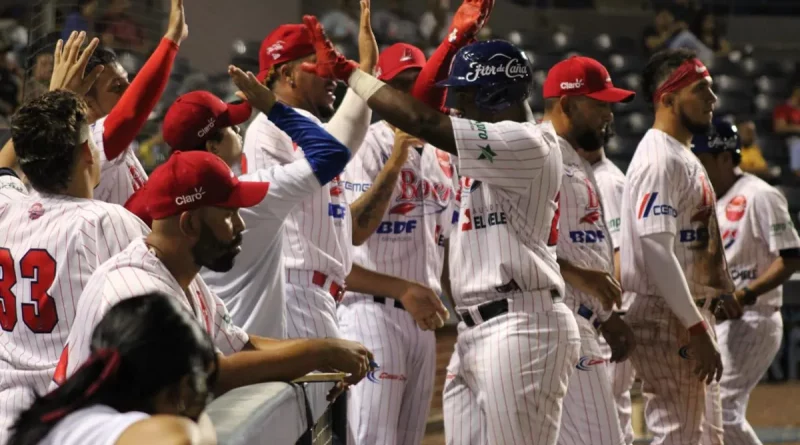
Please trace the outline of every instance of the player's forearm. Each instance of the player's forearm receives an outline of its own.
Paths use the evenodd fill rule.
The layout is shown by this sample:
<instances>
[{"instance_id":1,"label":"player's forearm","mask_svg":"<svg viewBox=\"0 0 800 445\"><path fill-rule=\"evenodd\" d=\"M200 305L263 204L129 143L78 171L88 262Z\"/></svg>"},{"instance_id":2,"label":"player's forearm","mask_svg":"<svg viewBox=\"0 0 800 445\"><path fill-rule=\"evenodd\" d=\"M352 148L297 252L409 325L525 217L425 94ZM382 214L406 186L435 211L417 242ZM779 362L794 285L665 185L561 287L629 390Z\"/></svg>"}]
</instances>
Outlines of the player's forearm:
<instances>
[{"instance_id":1,"label":"player's forearm","mask_svg":"<svg viewBox=\"0 0 800 445\"><path fill-rule=\"evenodd\" d=\"M350 89L348 89L342 102L336 112L325 127L330 134L351 150L353 156L363 143L367 133L372 116L372 111L369 107L366 102Z\"/></svg>"},{"instance_id":2,"label":"player's forearm","mask_svg":"<svg viewBox=\"0 0 800 445\"><path fill-rule=\"evenodd\" d=\"M572 286L584 292L589 293L587 287L587 280L583 275L590 271L563 258L559 258L557 259L563 279ZM600 302L596 300L596 304L593 304L591 308L597 315L601 322L608 319L611 314L611 311L605 310ZM588 283L589 287L595 283Z\"/></svg>"},{"instance_id":3,"label":"player's forearm","mask_svg":"<svg viewBox=\"0 0 800 445\"><path fill-rule=\"evenodd\" d=\"M15 151L12 139L9 139L4 146L0 150L0 168L9 168L15 171L19 175L19 169L18 162Z\"/></svg>"},{"instance_id":4,"label":"player's forearm","mask_svg":"<svg viewBox=\"0 0 800 445\"><path fill-rule=\"evenodd\" d=\"M702 323L704 320L693 300L683 271L673 250L674 235L669 233L661 233L641 237L642 252L648 277L654 282L659 293L664 299L674 314L687 329Z\"/></svg>"},{"instance_id":5,"label":"player's forearm","mask_svg":"<svg viewBox=\"0 0 800 445\"><path fill-rule=\"evenodd\" d=\"M351 89L367 102L370 108L376 112L389 123L412 135L419 137L434 146L452 154L457 154L456 145L451 122L449 117L430 107L409 95L393 88L364 72L360 70L354 70L349 79L348 83Z\"/></svg>"},{"instance_id":6,"label":"player's forearm","mask_svg":"<svg viewBox=\"0 0 800 445\"><path fill-rule=\"evenodd\" d=\"M219 378L215 391L217 395L242 386L271 381L290 381L315 370L326 368L327 355L323 346L323 340L314 339L276 340L250 336L250 341L243 351L224 357L220 357L219 372Z\"/></svg>"},{"instance_id":7,"label":"player's forearm","mask_svg":"<svg viewBox=\"0 0 800 445\"><path fill-rule=\"evenodd\" d=\"M398 299L403 295L408 285L407 281L396 277L380 273L366 269L354 263L350 273L346 279L346 286L349 291Z\"/></svg>"},{"instance_id":8,"label":"player's forearm","mask_svg":"<svg viewBox=\"0 0 800 445\"><path fill-rule=\"evenodd\" d=\"M621 283L621 265L620 250L621 249L617 248L614 253L614 276L617 281Z\"/></svg>"},{"instance_id":9,"label":"player's forearm","mask_svg":"<svg viewBox=\"0 0 800 445\"><path fill-rule=\"evenodd\" d=\"M445 104L446 94L446 89L436 86L437 81L446 78L452 59L459 48L445 39L437 48L431 56L419 74L411 92L412 96L422 101L429 106L438 110L443 108Z\"/></svg>"},{"instance_id":10,"label":"player's forearm","mask_svg":"<svg viewBox=\"0 0 800 445\"><path fill-rule=\"evenodd\" d=\"M387 162L379 173L367 192L363 194L354 202L350 205L351 215L353 222L353 244L357 246L362 245L378 228L388 207L393 190L401 172L405 157L402 156L402 150L395 148Z\"/></svg>"},{"instance_id":11,"label":"player's forearm","mask_svg":"<svg viewBox=\"0 0 800 445\"><path fill-rule=\"evenodd\" d=\"M778 257L765 272L749 283L747 287L755 298L776 288L786 282L792 275L800 269L800 258L796 257Z\"/></svg>"},{"instance_id":12,"label":"player's forearm","mask_svg":"<svg viewBox=\"0 0 800 445\"><path fill-rule=\"evenodd\" d=\"M268 114L268 118L302 148L306 159L311 166L314 173L321 184L326 184L343 171L350 158L350 151L332 134L313 122L282 103L275 103Z\"/></svg>"}]
</instances>

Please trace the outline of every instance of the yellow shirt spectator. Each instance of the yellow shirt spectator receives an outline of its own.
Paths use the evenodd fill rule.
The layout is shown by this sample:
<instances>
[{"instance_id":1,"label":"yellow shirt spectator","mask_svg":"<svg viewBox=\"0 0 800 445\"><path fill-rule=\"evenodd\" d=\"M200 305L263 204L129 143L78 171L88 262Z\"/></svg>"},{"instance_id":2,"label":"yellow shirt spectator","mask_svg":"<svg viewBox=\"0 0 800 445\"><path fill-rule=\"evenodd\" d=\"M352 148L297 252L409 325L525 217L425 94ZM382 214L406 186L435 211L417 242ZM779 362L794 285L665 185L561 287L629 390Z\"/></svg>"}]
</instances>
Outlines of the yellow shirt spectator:
<instances>
[{"instance_id":1,"label":"yellow shirt spectator","mask_svg":"<svg viewBox=\"0 0 800 445\"><path fill-rule=\"evenodd\" d=\"M743 146L741 150L741 158L740 167L743 171L755 174L762 174L768 172L768 164L764 157L760 148L757 144L754 144L749 146Z\"/></svg>"}]
</instances>

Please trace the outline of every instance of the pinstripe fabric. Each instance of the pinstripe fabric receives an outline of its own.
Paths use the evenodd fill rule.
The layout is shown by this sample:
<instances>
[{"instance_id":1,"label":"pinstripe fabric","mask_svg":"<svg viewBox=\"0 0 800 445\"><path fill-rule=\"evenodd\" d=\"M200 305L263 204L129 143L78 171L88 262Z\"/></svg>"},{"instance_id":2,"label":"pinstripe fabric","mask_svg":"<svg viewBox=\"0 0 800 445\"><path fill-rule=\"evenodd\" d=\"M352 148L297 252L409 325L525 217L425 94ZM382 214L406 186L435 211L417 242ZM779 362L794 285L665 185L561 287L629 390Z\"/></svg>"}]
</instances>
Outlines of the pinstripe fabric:
<instances>
[{"instance_id":1,"label":"pinstripe fabric","mask_svg":"<svg viewBox=\"0 0 800 445\"><path fill-rule=\"evenodd\" d=\"M92 137L96 146L101 164L101 173L100 182L94 191L94 198L103 201L115 204L123 205L133 193L144 185L148 177L143 167L135 154L133 145L126 148L117 158L110 160L106 159L103 140L105 117L95 122L91 127Z\"/></svg>"},{"instance_id":2,"label":"pinstripe fabric","mask_svg":"<svg viewBox=\"0 0 800 445\"><path fill-rule=\"evenodd\" d=\"M467 384L465 376L461 369L461 364L458 352L458 344L456 344L448 366L442 394L443 400L443 420L447 445L476 445L481 444L486 434L486 418L481 412L477 396ZM464 323L459 323L458 328L459 337L462 332L468 329Z\"/></svg>"},{"instance_id":3,"label":"pinstripe fabric","mask_svg":"<svg viewBox=\"0 0 800 445\"><path fill-rule=\"evenodd\" d=\"M74 325L70 331L66 344L68 353L66 357L67 376L73 374L86 360L90 354L89 347L93 330L108 310L115 304L126 299L149 293L158 292L175 298L196 317L199 324L209 333L219 352L228 355L241 350L248 341L248 335L233 323L224 304L207 286L198 274L188 287L188 291L184 291L166 267L149 248L145 243L144 238L140 238L133 241L127 248L104 263L94 272L87 283L77 307Z\"/></svg>"},{"instance_id":4,"label":"pinstripe fabric","mask_svg":"<svg viewBox=\"0 0 800 445\"><path fill-rule=\"evenodd\" d=\"M728 262L737 288L745 287L753 280L767 271L778 257L781 250L800 247L800 239L792 223L785 197L777 190L762 180L750 174L743 174L717 203L717 212ZM779 349L783 332L783 323L779 309L782 304L783 288L779 287L760 296L755 305L747 308L742 319L720 323L716 326L724 367L724 373L720 384L726 445L754 445L761 444L745 417L749 395L768 369Z\"/></svg>"},{"instance_id":5,"label":"pinstripe fabric","mask_svg":"<svg viewBox=\"0 0 800 445\"><path fill-rule=\"evenodd\" d=\"M115 254L121 251L134 239L149 232L140 220L121 207L99 201L33 193L29 196L24 196L13 190L1 190L0 195L0 253L5 252L0 259L0 298L3 310L4 330L0 331L0 444L7 441L7 430L17 413L32 403L34 390L42 394L46 392L70 329L73 325L76 306L86 283L99 265ZM16 314L16 323L9 327L10 314ZM28 265L27 261L36 256L41 257ZM43 331L35 334L30 325ZM37 283L48 287L37 290ZM12 279L16 284L6 288ZM16 301L12 301L11 293L16 296ZM30 311L34 317L24 315ZM49 275L54 279L48 283Z\"/></svg>"},{"instance_id":6,"label":"pinstripe fabric","mask_svg":"<svg viewBox=\"0 0 800 445\"><path fill-rule=\"evenodd\" d=\"M348 419L355 444L411 445L420 443L424 435L433 389L435 365L435 337L433 332L422 332L405 310L393 307L393 299L387 299L387 304L377 304L369 297L351 297L350 301L338 307L340 328L344 337L361 342L374 354L379 368L369 374L367 378L350 390L348 402Z\"/></svg>"},{"instance_id":7,"label":"pinstripe fabric","mask_svg":"<svg viewBox=\"0 0 800 445\"><path fill-rule=\"evenodd\" d=\"M330 277L322 288L312 284L313 272L298 270L286 270L285 296L286 302L287 338L344 338L338 326L335 300L325 289L330 287Z\"/></svg>"},{"instance_id":8,"label":"pinstripe fabric","mask_svg":"<svg viewBox=\"0 0 800 445\"><path fill-rule=\"evenodd\" d=\"M348 292L338 310L340 327L345 337L362 343L372 351L381 369L374 374L375 380L356 386L349 394L349 420L356 444L418 444L423 437L433 391L435 356L435 338L432 332L421 331L407 311L393 307L393 299L384 304L375 303L371 295ZM422 283L441 293L440 279L443 266L444 238L448 238L454 225L455 197L458 180L450 155L431 146L425 146L421 154L416 150L410 149L380 228L363 245L354 247L354 259L359 265L375 271ZM364 144L341 176L348 201L355 202L375 180L393 150L394 133L384 121L370 125ZM385 376L403 376L407 380L381 379Z\"/></svg>"},{"instance_id":9,"label":"pinstripe fabric","mask_svg":"<svg viewBox=\"0 0 800 445\"><path fill-rule=\"evenodd\" d=\"M598 187L592 169L564 139L558 137L563 159L563 174L560 195L560 217L561 229L557 249L558 256L578 266L613 273L613 249L604 214L604 198L598 194ZM559 445L621 445L622 435L613 397L607 364L602 357L597 338L598 334L588 319L576 315L581 337L580 361L575 363L576 370L570 379L567 393L565 398L560 437L558 441ZM564 303L575 312L583 305L593 310L602 321L610 315L594 297L578 290L567 282Z\"/></svg>"},{"instance_id":10,"label":"pinstripe fabric","mask_svg":"<svg viewBox=\"0 0 800 445\"><path fill-rule=\"evenodd\" d=\"M632 445L634 438L632 423L632 407L631 392L635 379L635 372L631 360L630 359L617 363L607 363L609 378L610 376L612 393L615 403L623 438L623 442L627 445ZM601 334L598 339L602 357L609 361L612 353L610 348Z\"/></svg>"},{"instance_id":11,"label":"pinstripe fabric","mask_svg":"<svg viewBox=\"0 0 800 445\"><path fill-rule=\"evenodd\" d=\"M309 327L324 325L337 317L333 300L324 303L320 300L304 301L303 297L306 293L297 288L297 284L291 289L290 275L296 272L308 272L319 271L343 284L352 267L352 223L347 200L338 177L300 202L285 220L285 240L282 251L286 277L287 333L291 337L293 332L306 332L310 337L325 336L331 332L315 332ZM262 112L250 125L245 136L244 153L248 170L264 169L277 164L287 164L303 157L302 148L294 145L289 136L272 123ZM305 117L319 123L319 119L302 109L293 109ZM324 293L321 289L309 291L308 295L318 295L322 297ZM309 323L309 317L314 317L313 322ZM308 281L308 286L314 286Z\"/></svg>"}]
</instances>

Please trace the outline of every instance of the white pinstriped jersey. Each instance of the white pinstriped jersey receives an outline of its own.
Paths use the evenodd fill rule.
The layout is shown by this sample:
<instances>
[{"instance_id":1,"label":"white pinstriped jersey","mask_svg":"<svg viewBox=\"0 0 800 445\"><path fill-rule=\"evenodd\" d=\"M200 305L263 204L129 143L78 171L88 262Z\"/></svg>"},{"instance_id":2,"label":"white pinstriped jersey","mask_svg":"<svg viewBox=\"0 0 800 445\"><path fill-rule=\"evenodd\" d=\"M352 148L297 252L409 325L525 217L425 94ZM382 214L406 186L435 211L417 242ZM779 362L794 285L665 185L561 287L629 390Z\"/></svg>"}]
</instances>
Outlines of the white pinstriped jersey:
<instances>
[{"instance_id":1,"label":"white pinstriped jersey","mask_svg":"<svg viewBox=\"0 0 800 445\"><path fill-rule=\"evenodd\" d=\"M287 217L285 227L286 241L283 245L284 265L285 269L296 269L310 271L319 271L343 284L352 267L352 225L348 204L343 188L337 177L301 202ZM303 157L302 149L292 142L289 136L268 120L267 116L261 112L248 128L244 141L245 172L264 169L277 164L286 164ZM320 123L318 118L304 110L295 108L294 111L315 122Z\"/></svg>"},{"instance_id":2,"label":"white pinstriped jersey","mask_svg":"<svg viewBox=\"0 0 800 445\"><path fill-rule=\"evenodd\" d=\"M89 348L93 330L112 306L123 300L150 293L158 292L178 299L185 308L195 315L198 322L209 334L219 352L228 355L240 351L248 341L248 335L240 328L233 324L224 303L208 288L199 274L192 280L186 293L167 268L145 243L145 237L133 241L127 248L104 263L93 273L86 285L77 306L74 324L70 332L56 376L60 379L62 370L66 371L67 378L86 361L90 354Z\"/></svg>"},{"instance_id":3,"label":"white pinstriped jersey","mask_svg":"<svg viewBox=\"0 0 800 445\"><path fill-rule=\"evenodd\" d=\"M19 199L28 194L27 188L21 180L15 176L6 175L4 176L0 176L0 191L4 192L4 194L0 195L0 200L7 201Z\"/></svg>"},{"instance_id":4,"label":"white pinstriped jersey","mask_svg":"<svg viewBox=\"0 0 800 445\"><path fill-rule=\"evenodd\" d=\"M236 325L253 335L271 338L286 338L283 253L284 223L287 216L299 202L322 187L308 162L303 158L286 165L276 165L266 169L255 170L238 178L242 181L269 182L268 194L261 203L253 207L239 209L246 226L243 236L242 250L236 257L233 268L229 272L221 273L202 268L201 274L206 283L225 303Z\"/></svg>"},{"instance_id":5,"label":"white pinstriped jersey","mask_svg":"<svg viewBox=\"0 0 800 445\"><path fill-rule=\"evenodd\" d=\"M747 286L753 280L764 273L779 256L780 250L800 248L800 239L791 219L786 199L781 192L754 175L744 173L719 200L716 207L723 245L733 281L737 289ZM758 297L757 305L781 307L783 300L782 285Z\"/></svg>"},{"instance_id":6,"label":"white pinstriped jersey","mask_svg":"<svg viewBox=\"0 0 800 445\"><path fill-rule=\"evenodd\" d=\"M560 194L560 230L557 247L557 256L564 259L580 267L605 271L613 275L613 249L606 225L604 210L595 177L591 167L564 138L558 137L563 160L563 173ZM607 319L609 314L593 296L581 291L566 283L565 303L575 311L581 304L592 310L603 321Z\"/></svg>"},{"instance_id":7,"label":"white pinstriped jersey","mask_svg":"<svg viewBox=\"0 0 800 445\"><path fill-rule=\"evenodd\" d=\"M458 181L452 156L427 144L421 153L414 149L409 149L408 157L392 193L389 206L376 232L361 246L354 247L353 258L358 264L371 270L412 280L426 285L438 293L442 292L440 280L444 257L444 239L448 237L457 217L455 197ZM368 190L392 153L394 142L394 132L383 120L370 126L364 143L342 174L342 179L347 200L352 203ZM360 295L348 293L349 297Z\"/></svg>"},{"instance_id":8,"label":"white pinstriped jersey","mask_svg":"<svg viewBox=\"0 0 800 445\"><path fill-rule=\"evenodd\" d=\"M6 430L17 413L33 401L33 389L41 394L46 392L68 334L74 323L75 310L83 289L93 272L105 261L124 249L132 240L147 233L148 229L140 220L120 206L93 200L34 193L28 196L19 196L18 192L12 191L15 195L9 203L0 198L0 322L3 330L0 334L0 443L7 441ZM9 197L9 190L2 190L0 196Z\"/></svg>"},{"instance_id":9,"label":"white pinstriped jersey","mask_svg":"<svg viewBox=\"0 0 800 445\"><path fill-rule=\"evenodd\" d=\"M126 147L123 152L113 160L108 160L105 153L103 140L105 117L91 125L92 137L96 145L101 163L101 173L100 182L94 191L94 198L106 202L123 205L133 193L144 185L148 177L143 167L134 152L133 146Z\"/></svg>"},{"instance_id":10,"label":"white pinstriped jersey","mask_svg":"<svg viewBox=\"0 0 800 445\"><path fill-rule=\"evenodd\" d=\"M599 190L600 198L602 202L606 224L611 240L614 249L620 249L621 207L625 181L625 175L612 161L604 156L601 160L592 165L595 179Z\"/></svg>"},{"instance_id":11,"label":"white pinstriped jersey","mask_svg":"<svg viewBox=\"0 0 800 445\"><path fill-rule=\"evenodd\" d=\"M564 295L564 283L555 257L558 237L558 195L561 184L562 158L555 131L550 123L539 124L510 122L486 123L451 117L459 159L461 209L458 224L451 236L450 247L450 273L454 299L460 308L503 298L507 293L515 290L528 291L553 288Z\"/></svg>"},{"instance_id":12,"label":"white pinstriped jersey","mask_svg":"<svg viewBox=\"0 0 800 445\"><path fill-rule=\"evenodd\" d=\"M53 428L38 445L82 445L86 444L101 445L114 445L125 431L134 424L150 417L148 414L136 411L121 413L106 405L93 405L73 412L57 423Z\"/></svg>"},{"instance_id":13,"label":"white pinstriped jersey","mask_svg":"<svg viewBox=\"0 0 800 445\"><path fill-rule=\"evenodd\" d=\"M650 129L639 144L627 171L625 188L623 197L621 269L623 289L637 294L658 295L655 283L649 279L641 249L641 237L658 233L670 233L674 235L674 251L685 275L692 296L696 299L711 298L732 290L715 213L715 195L707 179L707 173L700 162L687 146L660 130Z\"/></svg>"}]
</instances>

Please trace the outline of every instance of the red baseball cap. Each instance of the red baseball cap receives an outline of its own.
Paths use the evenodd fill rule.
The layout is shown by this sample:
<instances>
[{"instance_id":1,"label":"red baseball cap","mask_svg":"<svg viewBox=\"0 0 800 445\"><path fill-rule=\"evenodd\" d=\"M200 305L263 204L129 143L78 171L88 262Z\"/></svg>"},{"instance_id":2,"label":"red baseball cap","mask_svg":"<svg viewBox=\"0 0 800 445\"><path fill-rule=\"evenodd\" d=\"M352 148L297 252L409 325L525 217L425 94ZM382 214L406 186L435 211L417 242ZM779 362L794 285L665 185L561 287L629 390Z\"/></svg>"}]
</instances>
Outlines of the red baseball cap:
<instances>
[{"instance_id":1,"label":"red baseball cap","mask_svg":"<svg viewBox=\"0 0 800 445\"><path fill-rule=\"evenodd\" d=\"M204 207L245 208L254 206L263 201L269 187L269 182L247 182L238 180L231 169L216 155L203 151L193 151L187 152L175 151L166 162L155 169L144 186L128 199L125 205L127 209L138 216L149 225L152 220L164 219L184 212Z\"/></svg>"},{"instance_id":2,"label":"red baseball cap","mask_svg":"<svg viewBox=\"0 0 800 445\"><path fill-rule=\"evenodd\" d=\"M262 42L259 52L259 70L258 79L264 81L268 75L271 68L276 65L311 55L315 53L312 37L305 25L301 24L285 24L278 27L269 34Z\"/></svg>"},{"instance_id":3,"label":"red baseball cap","mask_svg":"<svg viewBox=\"0 0 800 445\"><path fill-rule=\"evenodd\" d=\"M375 72L376 77L382 81L389 81L402 72L408 69L415 68L423 68L426 63L426 57L422 50L412 45L404 43L397 43L387 48L380 53Z\"/></svg>"},{"instance_id":4,"label":"red baseball cap","mask_svg":"<svg viewBox=\"0 0 800 445\"><path fill-rule=\"evenodd\" d=\"M165 141L173 150L193 150L203 146L212 130L234 126L247 121L251 117L252 109L248 103L230 104L226 103L208 91L195 91L180 96L170 107L165 115L162 127L162 134Z\"/></svg>"},{"instance_id":5,"label":"red baseball cap","mask_svg":"<svg viewBox=\"0 0 800 445\"><path fill-rule=\"evenodd\" d=\"M595 59L581 56L573 56L554 65L549 71L543 86L543 95L544 99L565 96L586 96L598 100L612 103L629 102L635 98L635 92L614 87L607 69Z\"/></svg>"}]
</instances>

